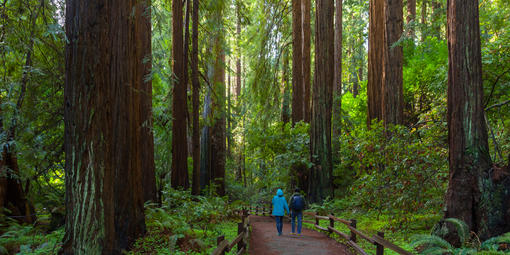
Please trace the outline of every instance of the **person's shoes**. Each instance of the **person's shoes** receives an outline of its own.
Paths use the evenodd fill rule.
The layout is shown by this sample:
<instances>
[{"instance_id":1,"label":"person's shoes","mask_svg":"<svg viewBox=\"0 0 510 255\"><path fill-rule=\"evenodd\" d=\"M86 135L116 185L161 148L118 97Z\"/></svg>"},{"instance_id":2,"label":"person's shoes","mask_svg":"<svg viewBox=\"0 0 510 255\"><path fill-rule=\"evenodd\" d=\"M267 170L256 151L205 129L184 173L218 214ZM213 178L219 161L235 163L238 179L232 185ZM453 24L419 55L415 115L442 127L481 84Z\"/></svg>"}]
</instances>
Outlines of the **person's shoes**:
<instances>
[{"instance_id":1,"label":"person's shoes","mask_svg":"<svg viewBox=\"0 0 510 255\"><path fill-rule=\"evenodd\" d=\"M281 236L282 234L283 233L278 233L278 236Z\"/></svg>"},{"instance_id":2,"label":"person's shoes","mask_svg":"<svg viewBox=\"0 0 510 255\"><path fill-rule=\"evenodd\" d=\"M302 234L301 233L297 233L297 236L301 236Z\"/></svg>"}]
</instances>

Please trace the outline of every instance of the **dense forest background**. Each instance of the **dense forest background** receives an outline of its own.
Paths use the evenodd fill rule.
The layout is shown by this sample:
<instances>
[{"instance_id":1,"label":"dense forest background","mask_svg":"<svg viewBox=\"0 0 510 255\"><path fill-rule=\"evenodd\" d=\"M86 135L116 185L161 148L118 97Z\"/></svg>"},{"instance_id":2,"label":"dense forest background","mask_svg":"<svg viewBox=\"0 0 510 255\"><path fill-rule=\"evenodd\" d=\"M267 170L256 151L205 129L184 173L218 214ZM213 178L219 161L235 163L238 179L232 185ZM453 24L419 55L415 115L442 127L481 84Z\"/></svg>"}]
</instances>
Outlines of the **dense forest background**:
<instances>
[{"instance_id":1,"label":"dense forest background","mask_svg":"<svg viewBox=\"0 0 510 255\"><path fill-rule=\"evenodd\" d=\"M144 185L151 183L153 190L144 192L146 234L131 243L132 253L176 254L211 251L216 234L235 231L233 211L249 205L268 206L277 188L282 188L289 196L296 186L305 191L311 210L329 212L347 218L358 218L358 224L368 232L386 228L390 240L410 249L414 234L426 234L417 238L423 241L445 215L447 194L450 179L448 109L449 54L446 0L408 0L401 3L401 32L387 48L391 58L394 49L401 49L401 93L401 114L392 121L381 116L371 117L373 100L370 88L373 81L383 77L370 62L369 47L385 47L369 44L371 13L376 1L348 0L336 1L337 18L333 24L333 2L324 11L323 0L308 1L284 0L212 0L190 1L153 0L148 4L110 19L127 17L141 20L145 52L138 52L141 46L126 47L127 52L136 48L137 63L151 67L128 78L152 85L152 97L131 102L140 106L139 127L144 127L139 153L143 171L152 171L153 179L142 173ZM60 0L0 0L0 138L2 151L0 179L0 254L53 254L61 248L65 239L66 199L67 163L66 147L72 137L65 135L66 98L64 88L70 79L69 58L73 53L69 46L73 40L66 32L72 5ZM473 1L478 4L481 51L481 79L483 83L482 114L487 136L491 178L508 182L510 153L510 5L506 0ZM328 112L330 116L330 150L323 151L321 135L315 136ZM105 44L113 51L124 44L113 40L110 45L92 36L88 43L99 52ZM129 92L112 92L108 100L95 102L117 102L129 97ZM398 79L395 61L387 64L385 79ZM119 59L103 68L112 71L123 62ZM328 31L316 24L329 18L331 22ZM324 94L331 94L332 102L320 104ZM106 148L104 156L123 155L130 160L133 154L111 154ZM331 166L331 173L325 173L315 166ZM466 247L481 249L479 245L466 241ZM127 146L119 137L111 142ZM74 60L86 67L93 62ZM315 85L330 82L330 89ZM96 52L85 52L93 60ZM129 136L133 130L118 134ZM132 46L143 39L133 39ZM297 5L302 12L296 17Z\"/></svg>"}]
</instances>

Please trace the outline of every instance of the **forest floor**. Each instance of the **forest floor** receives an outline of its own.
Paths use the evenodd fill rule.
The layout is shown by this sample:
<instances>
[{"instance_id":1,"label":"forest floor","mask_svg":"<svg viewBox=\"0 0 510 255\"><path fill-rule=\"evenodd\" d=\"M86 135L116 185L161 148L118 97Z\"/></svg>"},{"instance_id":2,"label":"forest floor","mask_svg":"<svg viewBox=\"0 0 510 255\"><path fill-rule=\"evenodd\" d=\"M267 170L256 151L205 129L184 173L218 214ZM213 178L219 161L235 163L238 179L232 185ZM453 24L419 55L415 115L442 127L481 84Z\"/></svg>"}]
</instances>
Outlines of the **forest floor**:
<instances>
[{"instance_id":1,"label":"forest floor","mask_svg":"<svg viewBox=\"0 0 510 255\"><path fill-rule=\"evenodd\" d=\"M291 235L291 223L285 220L283 227L283 235L278 237L274 219L270 217L254 216L250 216L250 224L252 228L250 243L249 254L256 255L303 255L307 254L322 255L334 254L339 255L348 255L352 254L346 246L330 238L326 234L311 230L303 227L301 236Z\"/></svg>"}]
</instances>

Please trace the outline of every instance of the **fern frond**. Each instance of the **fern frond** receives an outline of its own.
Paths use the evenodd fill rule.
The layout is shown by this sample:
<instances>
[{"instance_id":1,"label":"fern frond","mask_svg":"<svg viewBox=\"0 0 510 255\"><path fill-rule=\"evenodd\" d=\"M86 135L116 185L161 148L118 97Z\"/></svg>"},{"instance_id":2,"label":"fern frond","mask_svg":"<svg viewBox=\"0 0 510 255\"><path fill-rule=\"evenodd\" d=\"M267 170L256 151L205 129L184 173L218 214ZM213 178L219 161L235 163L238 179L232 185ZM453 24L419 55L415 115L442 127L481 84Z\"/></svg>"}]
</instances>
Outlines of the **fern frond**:
<instances>
[{"instance_id":1,"label":"fern frond","mask_svg":"<svg viewBox=\"0 0 510 255\"><path fill-rule=\"evenodd\" d=\"M477 250L476 249L468 248L459 248L454 250L454 254L459 255L473 255L477 253Z\"/></svg>"},{"instance_id":2,"label":"fern frond","mask_svg":"<svg viewBox=\"0 0 510 255\"><path fill-rule=\"evenodd\" d=\"M442 255L449 252L449 251L443 248L435 246L435 247L428 248L420 252L419 254L426 255Z\"/></svg>"},{"instance_id":3,"label":"fern frond","mask_svg":"<svg viewBox=\"0 0 510 255\"><path fill-rule=\"evenodd\" d=\"M422 234L424 235L417 235L413 236L414 241L410 243L412 247L415 248L422 245L425 245L429 247L439 247L443 248L447 250L451 250L453 249L452 245L445 240L437 236L433 235L428 235Z\"/></svg>"},{"instance_id":4,"label":"fern frond","mask_svg":"<svg viewBox=\"0 0 510 255\"><path fill-rule=\"evenodd\" d=\"M462 244L464 244L469 238L470 231L468 225L463 221L459 219L455 218L448 218L444 221L447 222L451 223L456 227L458 234L458 235Z\"/></svg>"}]
</instances>

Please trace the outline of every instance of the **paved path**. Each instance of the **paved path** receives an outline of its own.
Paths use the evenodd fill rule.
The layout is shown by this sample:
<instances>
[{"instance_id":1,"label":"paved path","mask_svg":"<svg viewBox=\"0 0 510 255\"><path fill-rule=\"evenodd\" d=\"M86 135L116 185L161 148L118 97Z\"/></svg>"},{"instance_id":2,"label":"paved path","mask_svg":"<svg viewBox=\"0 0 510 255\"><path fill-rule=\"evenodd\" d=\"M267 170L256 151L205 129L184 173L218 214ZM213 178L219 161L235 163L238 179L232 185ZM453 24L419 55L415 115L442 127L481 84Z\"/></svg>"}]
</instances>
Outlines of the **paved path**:
<instances>
[{"instance_id":1,"label":"paved path","mask_svg":"<svg viewBox=\"0 0 510 255\"><path fill-rule=\"evenodd\" d=\"M250 223L252 227L252 231L250 239L250 244L249 255L256 255L327 255L331 254L340 255L350 255L349 250L343 245L330 238L325 234L312 230L303 228L301 236L290 235L291 227L290 222L284 221L283 236L277 236L277 233L274 219L270 217L254 216L250 216Z\"/></svg>"}]
</instances>

